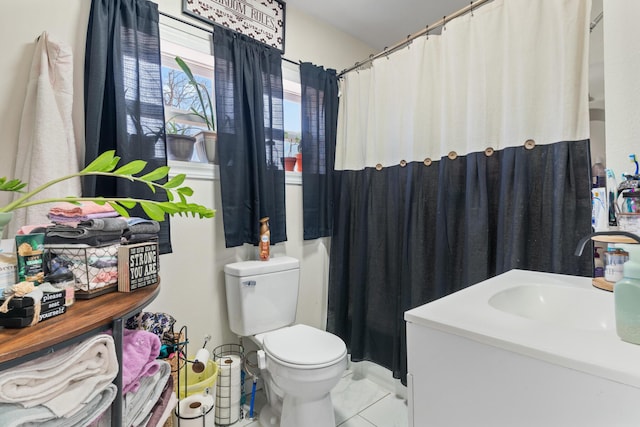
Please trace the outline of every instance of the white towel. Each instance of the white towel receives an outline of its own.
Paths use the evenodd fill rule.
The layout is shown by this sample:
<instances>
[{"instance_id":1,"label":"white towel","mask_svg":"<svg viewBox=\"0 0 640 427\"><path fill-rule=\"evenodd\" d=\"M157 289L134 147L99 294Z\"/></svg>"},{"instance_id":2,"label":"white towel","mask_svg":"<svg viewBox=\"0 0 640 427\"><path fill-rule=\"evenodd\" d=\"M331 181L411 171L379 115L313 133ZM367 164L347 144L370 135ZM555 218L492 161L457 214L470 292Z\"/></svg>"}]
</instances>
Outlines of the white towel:
<instances>
[{"instance_id":1,"label":"white towel","mask_svg":"<svg viewBox=\"0 0 640 427\"><path fill-rule=\"evenodd\" d=\"M81 149L76 145L72 119L73 89L73 60L71 47L65 43L54 40L44 31L38 39L33 56L28 84L22 113L17 155L13 177L28 183L27 189L32 190L44 183L61 176L77 172L80 167L79 157ZM13 235L22 225L48 223L47 214L50 206L45 204L16 210L8 227L9 235ZM53 186L40 193L38 198L77 196L81 195L81 183L78 177ZM16 193L13 200L21 195Z\"/></svg>"},{"instance_id":2,"label":"white towel","mask_svg":"<svg viewBox=\"0 0 640 427\"><path fill-rule=\"evenodd\" d=\"M28 427L32 426L47 427L83 427L88 425L97 419L103 412L109 408L116 396L117 388L114 384L109 384L106 388L101 391L82 407L80 411L68 418L58 418L46 407L42 405L38 405L31 408L24 408L18 404L0 404L0 425L4 427Z\"/></svg>"},{"instance_id":3,"label":"white towel","mask_svg":"<svg viewBox=\"0 0 640 427\"><path fill-rule=\"evenodd\" d=\"M136 392L130 392L124 395L124 417L126 426L138 426L143 425L148 416L151 412L166 384L171 373L171 365L167 362L163 360L158 360L160 369L151 376L145 376L140 378L140 386Z\"/></svg>"},{"instance_id":4,"label":"white towel","mask_svg":"<svg viewBox=\"0 0 640 427\"><path fill-rule=\"evenodd\" d=\"M56 352L25 363L13 368L0 372L0 403L17 403L26 408L43 405L50 409L57 417L68 417L77 412L97 394L111 383L116 376L119 368L113 339L110 335L100 334L75 345L66 347Z\"/></svg>"}]
</instances>

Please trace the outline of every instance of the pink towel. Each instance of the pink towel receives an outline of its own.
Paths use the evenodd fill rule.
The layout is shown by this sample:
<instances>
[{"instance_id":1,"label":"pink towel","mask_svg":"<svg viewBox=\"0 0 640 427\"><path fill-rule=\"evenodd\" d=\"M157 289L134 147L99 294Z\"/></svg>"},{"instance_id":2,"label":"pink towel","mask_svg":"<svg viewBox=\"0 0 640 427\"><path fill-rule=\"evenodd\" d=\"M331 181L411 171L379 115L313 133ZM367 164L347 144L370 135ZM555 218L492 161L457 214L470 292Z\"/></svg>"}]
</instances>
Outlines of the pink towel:
<instances>
[{"instance_id":1,"label":"pink towel","mask_svg":"<svg viewBox=\"0 0 640 427\"><path fill-rule=\"evenodd\" d=\"M156 360L159 355L161 346L160 340L156 334L142 330L134 330L124 329L123 338L122 382L123 386L123 395L129 392L133 392L137 391L140 385L140 378L153 375L158 371L159 365Z\"/></svg>"},{"instance_id":2,"label":"pink towel","mask_svg":"<svg viewBox=\"0 0 640 427\"><path fill-rule=\"evenodd\" d=\"M66 217L84 216L92 214L111 212L116 212L109 204L100 205L94 202L87 201L76 204L66 202L61 202L54 205L49 209L49 214L54 215L58 215Z\"/></svg>"}]
</instances>

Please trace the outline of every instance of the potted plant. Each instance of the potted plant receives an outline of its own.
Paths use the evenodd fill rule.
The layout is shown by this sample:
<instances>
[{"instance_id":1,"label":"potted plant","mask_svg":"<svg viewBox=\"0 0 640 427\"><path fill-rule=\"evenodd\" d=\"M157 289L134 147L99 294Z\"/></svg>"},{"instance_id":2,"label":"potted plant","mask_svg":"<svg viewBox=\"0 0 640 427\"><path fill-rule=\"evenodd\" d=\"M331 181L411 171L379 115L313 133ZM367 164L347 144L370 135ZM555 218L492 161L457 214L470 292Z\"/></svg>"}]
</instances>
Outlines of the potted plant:
<instances>
[{"instance_id":1,"label":"potted plant","mask_svg":"<svg viewBox=\"0 0 640 427\"><path fill-rule=\"evenodd\" d=\"M183 161L187 161L191 160L196 142L196 138L188 134L191 128L184 126L180 126L172 119L165 124L166 130L167 149L170 157L172 159Z\"/></svg>"},{"instance_id":2,"label":"potted plant","mask_svg":"<svg viewBox=\"0 0 640 427\"><path fill-rule=\"evenodd\" d=\"M187 77L189 83L194 89L197 96L197 100L199 104L199 108L192 107L189 113L203 120L207 127L206 131L202 131L195 135L196 140L204 145L208 161L218 165L216 144L217 142L217 135L215 131L215 116L210 95L205 85L197 81L188 64L178 56L174 58L176 62Z\"/></svg>"},{"instance_id":3,"label":"potted plant","mask_svg":"<svg viewBox=\"0 0 640 427\"><path fill-rule=\"evenodd\" d=\"M177 214L181 216L185 214L205 218L214 218L215 211L204 206L189 202L188 198L194 194L192 189L182 185L187 175L180 173L163 184L157 182L167 177L170 170L168 166L160 167L143 175L139 175L148 163L141 160L135 160L117 168L120 159L113 150L102 154L81 171L52 180L28 192L23 191L27 184L17 179L9 179L5 177L0 177L0 191L20 192L22 196L4 206L0 207L0 237L14 210L45 203L66 202L74 203L90 201L102 205L106 203L112 206L121 216L129 217L128 210L138 205L142 208L149 218L159 221L163 221L166 214L173 215ZM38 194L47 188L75 177L83 177L88 175L103 176L109 176L144 183L155 191L165 191L169 201L164 202L124 197L73 197L42 199L34 199Z\"/></svg>"},{"instance_id":4,"label":"potted plant","mask_svg":"<svg viewBox=\"0 0 640 427\"><path fill-rule=\"evenodd\" d=\"M298 157L302 157L301 156L301 141L299 136L291 137L288 132L285 132L285 138L289 143L289 150L288 155L283 158L283 163L285 171L292 171L296 170L301 171L301 158L298 162ZM295 167L299 164L299 169ZM296 152L293 151L296 150Z\"/></svg>"}]
</instances>

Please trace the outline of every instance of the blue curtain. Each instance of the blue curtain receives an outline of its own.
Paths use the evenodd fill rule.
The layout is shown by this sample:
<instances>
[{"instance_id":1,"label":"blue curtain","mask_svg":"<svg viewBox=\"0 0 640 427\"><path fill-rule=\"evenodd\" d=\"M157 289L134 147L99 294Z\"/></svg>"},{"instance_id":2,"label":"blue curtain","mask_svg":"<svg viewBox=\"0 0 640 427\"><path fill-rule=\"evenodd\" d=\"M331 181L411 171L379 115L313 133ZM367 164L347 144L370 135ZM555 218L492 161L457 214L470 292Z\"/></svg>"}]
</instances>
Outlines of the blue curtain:
<instances>
[{"instance_id":1,"label":"blue curtain","mask_svg":"<svg viewBox=\"0 0 640 427\"><path fill-rule=\"evenodd\" d=\"M106 150L116 150L122 164L139 159L148 162L145 173L167 164L164 130L164 108L162 94L159 29L158 24L159 16L157 4L144 0L93 0L91 8L87 33L84 82L85 110L86 165ZM83 183L83 196L111 196L140 198L167 202L166 192L153 192L145 185L126 180L103 177L88 177ZM165 215L159 234L160 253L171 253L169 216ZM142 209L138 207L130 212L132 216L146 217Z\"/></svg>"},{"instance_id":2,"label":"blue curtain","mask_svg":"<svg viewBox=\"0 0 640 427\"><path fill-rule=\"evenodd\" d=\"M592 276L592 257L586 250L582 257L574 256L575 247L582 237L591 233L591 194L589 140L535 146L533 150L517 147L507 148L487 156L483 153L473 153L451 160L446 157L429 165L416 162L381 169L369 168L359 171L341 171L341 181L336 198L334 232L331 246L329 279L328 330L338 335L347 343L353 361L368 360L390 369L395 377L406 381L406 338L403 312L514 268L574 275Z\"/></svg>"},{"instance_id":3,"label":"blue curtain","mask_svg":"<svg viewBox=\"0 0 640 427\"><path fill-rule=\"evenodd\" d=\"M316 66L310 63L302 63L300 67L301 89L302 146L303 206L303 240L315 239L320 237L331 236L333 225L333 196L337 177L334 173L338 104L338 84L336 71L332 69L326 70L322 67Z\"/></svg>"},{"instance_id":4,"label":"blue curtain","mask_svg":"<svg viewBox=\"0 0 640 427\"><path fill-rule=\"evenodd\" d=\"M215 83L215 94L218 141L217 145L220 173L223 218L226 247L235 247L246 243L257 245L259 240L259 219L269 217L272 244L286 241L285 189L283 160L284 150L283 100L281 53L244 35L216 26L214 31Z\"/></svg>"}]
</instances>

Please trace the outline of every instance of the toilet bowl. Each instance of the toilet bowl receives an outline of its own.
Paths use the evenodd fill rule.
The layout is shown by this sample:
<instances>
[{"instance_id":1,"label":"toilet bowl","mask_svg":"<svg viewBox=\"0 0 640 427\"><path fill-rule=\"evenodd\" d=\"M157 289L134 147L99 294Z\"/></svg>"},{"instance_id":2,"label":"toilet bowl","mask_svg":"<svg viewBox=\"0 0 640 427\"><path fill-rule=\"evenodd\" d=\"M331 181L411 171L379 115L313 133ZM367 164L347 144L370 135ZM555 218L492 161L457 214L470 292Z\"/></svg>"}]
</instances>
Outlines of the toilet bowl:
<instances>
[{"instance_id":1,"label":"toilet bowl","mask_svg":"<svg viewBox=\"0 0 640 427\"><path fill-rule=\"evenodd\" d=\"M258 364L265 377L265 385L267 389L268 407L261 409L260 422L263 427L279 426L284 427L335 427L335 417L330 392L335 387L347 367L347 353L345 343L336 336L309 326L299 324L256 336L256 341L263 343L258 353Z\"/></svg>"},{"instance_id":2,"label":"toilet bowl","mask_svg":"<svg viewBox=\"0 0 640 427\"><path fill-rule=\"evenodd\" d=\"M335 427L335 418L330 392L339 381L347 366L347 351L345 343L337 336L310 326L295 323L299 281L299 262L295 258L280 256L264 261L246 261L225 265L225 282L228 314L231 331L242 337L250 337L258 346L258 362L264 382L268 403L264 408L258 408L260 422L263 427Z\"/></svg>"}]
</instances>

